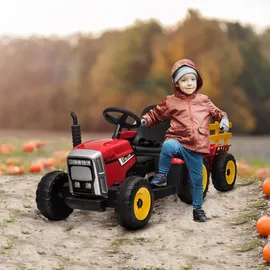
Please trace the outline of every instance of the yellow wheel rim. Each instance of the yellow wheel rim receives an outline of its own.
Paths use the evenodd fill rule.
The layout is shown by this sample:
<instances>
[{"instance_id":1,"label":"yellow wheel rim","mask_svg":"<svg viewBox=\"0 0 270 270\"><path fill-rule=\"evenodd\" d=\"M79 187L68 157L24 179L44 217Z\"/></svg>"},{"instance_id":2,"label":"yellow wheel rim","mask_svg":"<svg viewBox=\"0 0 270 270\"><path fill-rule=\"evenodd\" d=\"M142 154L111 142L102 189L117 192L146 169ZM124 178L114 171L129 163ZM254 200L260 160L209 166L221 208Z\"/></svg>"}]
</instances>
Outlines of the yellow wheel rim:
<instances>
[{"instance_id":1,"label":"yellow wheel rim","mask_svg":"<svg viewBox=\"0 0 270 270\"><path fill-rule=\"evenodd\" d=\"M203 163L203 190L204 192L207 186L207 170L205 165Z\"/></svg>"},{"instance_id":2,"label":"yellow wheel rim","mask_svg":"<svg viewBox=\"0 0 270 270\"><path fill-rule=\"evenodd\" d=\"M230 185L232 184L235 178L236 169L235 164L231 159L230 162L229 160L226 166L226 172L225 170L226 175L225 175L227 183Z\"/></svg>"},{"instance_id":3,"label":"yellow wheel rim","mask_svg":"<svg viewBox=\"0 0 270 270\"><path fill-rule=\"evenodd\" d=\"M150 193L148 189L144 187L141 187L137 192L134 199L134 211L135 217L139 220L143 220L148 216L151 206L151 197Z\"/></svg>"}]
</instances>

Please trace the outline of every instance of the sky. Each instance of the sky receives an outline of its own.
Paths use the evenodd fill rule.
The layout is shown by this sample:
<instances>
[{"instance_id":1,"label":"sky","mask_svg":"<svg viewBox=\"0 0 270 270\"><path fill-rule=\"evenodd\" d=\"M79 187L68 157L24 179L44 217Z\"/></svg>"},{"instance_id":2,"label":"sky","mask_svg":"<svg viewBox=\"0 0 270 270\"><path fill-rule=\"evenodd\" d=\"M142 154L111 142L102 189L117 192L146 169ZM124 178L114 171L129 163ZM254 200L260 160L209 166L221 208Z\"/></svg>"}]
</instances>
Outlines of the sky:
<instances>
[{"instance_id":1,"label":"sky","mask_svg":"<svg viewBox=\"0 0 270 270\"><path fill-rule=\"evenodd\" d=\"M136 19L147 20L152 18L156 19L164 26L173 26L179 21L183 20L189 8L194 8L200 11L201 15L205 17L223 19L230 21L237 21L243 24L250 24L254 26L256 30L261 30L270 25L270 0L229 0L225 1L211 0L94 0L0 0L0 35L17 35L21 36L36 35L56 35L63 36L78 32L98 34L108 29L121 29L133 23Z\"/></svg>"}]
</instances>

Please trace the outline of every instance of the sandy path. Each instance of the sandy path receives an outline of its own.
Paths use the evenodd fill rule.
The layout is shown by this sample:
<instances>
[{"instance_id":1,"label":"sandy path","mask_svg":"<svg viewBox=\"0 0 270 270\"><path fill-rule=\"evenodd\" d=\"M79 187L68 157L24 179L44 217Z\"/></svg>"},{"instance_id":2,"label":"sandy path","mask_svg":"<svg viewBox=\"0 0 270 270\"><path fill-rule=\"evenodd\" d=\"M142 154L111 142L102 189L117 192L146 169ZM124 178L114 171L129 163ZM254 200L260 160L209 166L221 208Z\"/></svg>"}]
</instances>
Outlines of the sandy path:
<instances>
[{"instance_id":1,"label":"sandy path","mask_svg":"<svg viewBox=\"0 0 270 270\"><path fill-rule=\"evenodd\" d=\"M39 215L35 202L35 190L41 175L21 176L17 177L5 176L0 176L0 269L50 269L59 270L70 269L74 270L93 269L181 269L219 270L250 269L268 269L259 267L264 267L260 253L262 248L258 247L248 252L236 251L237 246L253 239L257 239L254 220L242 225L233 225L234 218L246 209L249 203L258 201L262 198L259 183L255 183L248 185L237 184L233 191L226 193L217 193L211 184L204 206L210 220L203 224L192 221L191 206L184 204L177 197L172 196L155 202L154 212L147 228L140 231L130 232L123 229L117 223L112 209L102 213L83 211L76 210L67 220L58 222L49 222Z\"/></svg>"}]
</instances>

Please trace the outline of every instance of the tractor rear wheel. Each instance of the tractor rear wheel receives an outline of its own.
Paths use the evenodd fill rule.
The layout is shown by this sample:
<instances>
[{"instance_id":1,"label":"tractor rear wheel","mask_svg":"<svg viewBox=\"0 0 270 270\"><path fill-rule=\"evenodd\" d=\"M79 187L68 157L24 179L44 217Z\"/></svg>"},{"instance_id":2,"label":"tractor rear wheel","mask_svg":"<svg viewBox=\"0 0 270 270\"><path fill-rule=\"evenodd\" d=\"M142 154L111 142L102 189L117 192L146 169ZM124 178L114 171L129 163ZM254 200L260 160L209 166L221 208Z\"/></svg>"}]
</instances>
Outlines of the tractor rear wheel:
<instances>
[{"instance_id":1,"label":"tractor rear wheel","mask_svg":"<svg viewBox=\"0 0 270 270\"><path fill-rule=\"evenodd\" d=\"M190 179L188 173L187 176L183 181L183 187L181 191L179 192L178 196L180 199L182 201L188 204L192 204L192 188ZM209 182L210 172L208 163L204 158L203 163L203 169L202 167L203 173L203 200L206 196L208 191L209 186Z\"/></svg>"},{"instance_id":2,"label":"tractor rear wheel","mask_svg":"<svg viewBox=\"0 0 270 270\"><path fill-rule=\"evenodd\" d=\"M151 216L153 207L153 193L150 186L149 181L142 177L138 176L130 176L125 179L119 187L116 195L115 208L115 213L118 220L119 224L127 229L132 230L140 229L144 227L148 222Z\"/></svg>"},{"instance_id":3,"label":"tractor rear wheel","mask_svg":"<svg viewBox=\"0 0 270 270\"><path fill-rule=\"evenodd\" d=\"M212 181L214 186L216 190L225 192L233 189L236 180L237 172L237 168L235 159L233 155L228 153L222 153L215 156L215 157L213 161L212 174Z\"/></svg>"},{"instance_id":4,"label":"tractor rear wheel","mask_svg":"<svg viewBox=\"0 0 270 270\"><path fill-rule=\"evenodd\" d=\"M50 172L43 176L38 185L36 192L36 201L37 207L41 214L50 220L63 220L67 218L74 210L68 206L65 202L63 196L63 192L62 194L64 184L68 183L68 177L67 173L60 171L54 171Z\"/></svg>"}]
</instances>

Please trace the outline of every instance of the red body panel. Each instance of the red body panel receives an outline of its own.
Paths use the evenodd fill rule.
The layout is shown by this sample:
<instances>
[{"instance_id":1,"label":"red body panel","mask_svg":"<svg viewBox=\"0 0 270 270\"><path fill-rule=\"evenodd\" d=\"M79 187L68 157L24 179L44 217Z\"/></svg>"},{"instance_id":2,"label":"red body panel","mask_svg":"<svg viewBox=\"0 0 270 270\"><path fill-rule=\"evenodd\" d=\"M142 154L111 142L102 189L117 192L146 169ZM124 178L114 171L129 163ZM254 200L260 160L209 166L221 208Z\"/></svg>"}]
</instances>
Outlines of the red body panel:
<instances>
[{"instance_id":1,"label":"red body panel","mask_svg":"<svg viewBox=\"0 0 270 270\"><path fill-rule=\"evenodd\" d=\"M128 139L135 138L137 132L135 131L123 131L125 132L121 132L120 135L120 139Z\"/></svg>"},{"instance_id":2,"label":"red body panel","mask_svg":"<svg viewBox=\"0 0 270 270\"><path fill-rule=\"evenodd\" d=\"M108 187L112 186L114 184L121 183L126 177L126 173L136 162L136 157L133 153L133 156L125 165L121 166L119 161L117 160L113 162L109 163L105 165L105 168L107 176L108 183Z\"/></svg>"},{"instance_id":3,"label":"red body panel","mask_svg":"<svg viewBox=\"0 0 270 270\"><path fill-rule=\"evenodd\" d=\"M179 158L172 158L172 164L184 164L185 163L184 160L183 160Z\"/></svg>"},{"instance_id":4,"label":"red body panel","mask_svg":"<svg viewBox=\"0 0 270 270\"><path fill-rule=\"evenodd\" d=\"M105 164L105 169L108 183L108 187L112 186L115 183L121 183L126 177L126 172L135 164L136 160L133 149L130 144L127 140L119 139L100 139L98 140L87 141L75 147L74 149L82 149L95 150L100 151L103 157Z\"/></svg>"}]
</instances>

